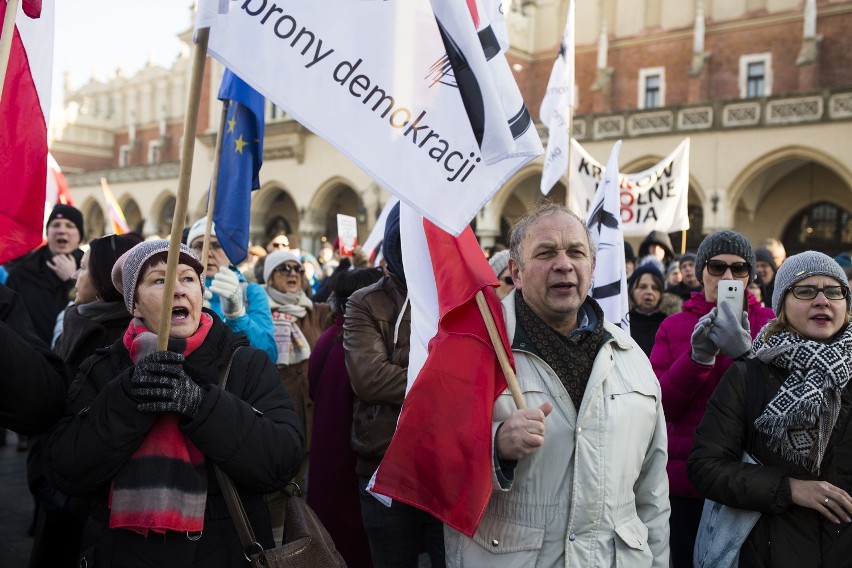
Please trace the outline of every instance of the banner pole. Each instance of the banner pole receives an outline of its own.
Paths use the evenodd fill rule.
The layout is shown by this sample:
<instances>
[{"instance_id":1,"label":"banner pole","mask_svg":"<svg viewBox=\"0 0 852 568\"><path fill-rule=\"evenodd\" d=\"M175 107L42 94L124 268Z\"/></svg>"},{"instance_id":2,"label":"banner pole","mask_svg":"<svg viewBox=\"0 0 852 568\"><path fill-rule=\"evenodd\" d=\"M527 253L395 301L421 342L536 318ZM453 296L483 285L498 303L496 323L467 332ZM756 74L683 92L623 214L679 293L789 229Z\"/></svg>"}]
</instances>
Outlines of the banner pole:
<instances>
[{"instance_id":1,"label":"banner pole","mask_svg":"<svg viewBox=\"0 0 852 568\"><path fill-rule=\"evenodd\" d=\"M10 55L12 42L14 34L15 22L19 0L7 0L3 26L0 38L0 100L2 100L2 96Z\"/></svg>"},{"instance_id":2,"label":"banner pole","mask_svg":"<svg viewBox=\"0 0 852 568\"><path fill-rule=\"evenodd\" d=\"M227 113L229 108L230 100L226 98L223 102L215 149L213 168L210 191L208 201L207 218L203 240L203 245L201 259L204 270L206 273L208 259L210 236L212 231L213 217L217 195L218 181L224 133L227 120Z\"/></svg>"},{"instance_id":3,"label":"banner pole","mask_svg":"<svg viewBox=\"0 0 852 568\"><path fill-rule=\"evenodd\" d=\"M681 252L681 256L682 255L686 253L686 242L687 230L683 228L682 233Z\"/></svg>"},{"instance_id":4,"label":"banner pole","mask_svg":"<svg viewBox=\"0 0 852 568\"><path fill-rule=\"evenodd\" d=\"M205 68L209 35L209 28L202 28L197 31L197 40L194 46L190 86L185 117L183 143L180 165L177 196L172 225L163 295L157 341L157 351L167 350L176 274L180 251L180 244L187 211L189 192L200 101L202 81Z\"/></svg>"},{"instance_id":5,"label":"banner pole","mask_svg":"<svg viewBox=\"0 0 852 568\"><path fill-rule=\"evenodd\" d=\"M518 409L526 409L527 406L515 374L512 368L505 350L492 314L488 306L482 290L478 290L475 297L479 309L487 328L489 336L498 358L502 370L513 399Z\"/></svg>"}]
</instances>

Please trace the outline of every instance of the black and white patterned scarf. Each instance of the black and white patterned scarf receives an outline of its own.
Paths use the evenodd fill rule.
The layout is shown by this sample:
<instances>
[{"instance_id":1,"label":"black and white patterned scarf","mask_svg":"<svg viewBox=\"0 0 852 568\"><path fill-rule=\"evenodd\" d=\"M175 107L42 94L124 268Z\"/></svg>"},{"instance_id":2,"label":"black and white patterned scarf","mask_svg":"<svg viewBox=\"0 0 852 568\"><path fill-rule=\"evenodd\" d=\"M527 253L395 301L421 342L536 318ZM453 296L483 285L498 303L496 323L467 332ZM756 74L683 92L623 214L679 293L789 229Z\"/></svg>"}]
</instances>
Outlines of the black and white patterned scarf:
<instances>
[{"instance_id":1,"label":"black and white patterned scarf","mask_svg":"<svg viewBox=\"0 0 852 568\"><path fill-rule=\"evenodd\" d=\"M769 448L780 453L784 458L803 466L818 474L830 435L837 421L841 406L841 394L852 376L852 326L848 326L829 343L817 342L788 331L780 332L765 338L765 326L753 343L754 355L762 361L785 369L790 373L777 393L755 422L755 429L770 436Z\"/></svg>"}]
</instances>

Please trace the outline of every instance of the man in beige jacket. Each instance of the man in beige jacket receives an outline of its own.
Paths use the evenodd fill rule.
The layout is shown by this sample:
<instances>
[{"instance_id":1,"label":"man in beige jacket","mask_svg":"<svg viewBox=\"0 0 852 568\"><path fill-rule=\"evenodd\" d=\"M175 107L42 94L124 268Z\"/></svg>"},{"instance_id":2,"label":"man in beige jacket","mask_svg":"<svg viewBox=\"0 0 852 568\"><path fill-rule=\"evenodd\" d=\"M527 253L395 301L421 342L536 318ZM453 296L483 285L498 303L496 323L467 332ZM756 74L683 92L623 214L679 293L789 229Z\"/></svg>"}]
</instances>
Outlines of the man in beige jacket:
<instances>
[{"instance_id":1,"label":"man in beige jacket","mask_svg":"<svg viewBox=\"0 0 852 568\"><path fill-rule=\"evenodd\" d=\"M508 391L500 395L494 405L494 493L472 540L445 526L447 566L552 567L669 567L667 439L659 384L645 355L625 331L605 321L599 305L588 296L596 255L584 221L560 205L544 205L521 219L511 232L509 268L517 289L503 300L503 309L519 381L529 409L517 410Z\"/></svg>"}]
</instances>

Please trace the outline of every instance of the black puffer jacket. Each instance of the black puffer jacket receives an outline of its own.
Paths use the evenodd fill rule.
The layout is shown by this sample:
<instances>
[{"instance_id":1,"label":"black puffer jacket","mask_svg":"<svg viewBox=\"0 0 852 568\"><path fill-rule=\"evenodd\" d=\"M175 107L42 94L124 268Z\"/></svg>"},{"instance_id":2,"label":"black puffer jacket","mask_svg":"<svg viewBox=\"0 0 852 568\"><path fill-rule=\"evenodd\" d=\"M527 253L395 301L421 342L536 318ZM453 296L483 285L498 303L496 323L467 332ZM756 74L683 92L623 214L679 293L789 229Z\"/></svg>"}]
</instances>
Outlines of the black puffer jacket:
<instances>
[{"instance_id":1,"label":"black puffer jacket","mask_svg":"<svg viewBox=\"0 0 852 568\"><path fill-rule=\"evenodd\" d=\"M789 478L824 480L848 492L852 490L852 427L848 424L852 405L852 383L843 391L841 411L822 463L821 475L817 476L768 449L763 434L756 434L753 454L762 465L758 466L741 463L741 449L743 445L747 380L761 380L763 398L758 407L762 409L773 398L786 378L786 371L752 359L748 364L737 363L728 369L709 401L706 413L694 436L694 445L686 467L690 478L704 496L729 506L761 511L762 515L741 549L739 567L805 568L848 566L852 557L852 524L843 522L837 526L813 509L801 507L792 503ZM750 377L746 366L754 366Z\"/></svg>"},{"instance_id":2,"label":"black puffer jacket","mask_svg":"<svg viewBox=\"0 0 852 568\"><path fill-rule=\"evenodd\" d=\"M232 478L239 491L259 542L266 547L273 545L271 527L263 495L282 488L290 481L300 465L304 442L304 431L273 365L265 352L248 346L245 336L233 334L213 313L206 310L215 320L203 344L186 358L184 370L208 392L195 418L180 426L206 457L208 492L203 535L193 542L186 535L169 532L164 537L150 535L147 539L129 530L109 530L107 500L112 479L140 444L159 415L139 412L121 383L133 368L128 351L120 340L86 360L69 391L65 415L44 439L44 465L49 480L65 494L90 497L94 505L84 533L82 549L91 565L151 566L243 566L247 563L212 468L214 463ZM236 355L225 393L216 386L222 369L237 346L244 346Z\"/></svg>"},{"instance_id":3,"label":"black puffer jacket","mask_svg":"<svg viewBox=\"0 0 852 568\"><path fill-rule=\"evenodd\" d=\"M91 355L96 349L108 346L123 336L132 318L122 301L112 302L97 301L81 306L73 305L65 310L63 324L63 332L56 341L55 351L65 362L70 378L74 379L83 361Z\"/></svg>"}]
</instances>

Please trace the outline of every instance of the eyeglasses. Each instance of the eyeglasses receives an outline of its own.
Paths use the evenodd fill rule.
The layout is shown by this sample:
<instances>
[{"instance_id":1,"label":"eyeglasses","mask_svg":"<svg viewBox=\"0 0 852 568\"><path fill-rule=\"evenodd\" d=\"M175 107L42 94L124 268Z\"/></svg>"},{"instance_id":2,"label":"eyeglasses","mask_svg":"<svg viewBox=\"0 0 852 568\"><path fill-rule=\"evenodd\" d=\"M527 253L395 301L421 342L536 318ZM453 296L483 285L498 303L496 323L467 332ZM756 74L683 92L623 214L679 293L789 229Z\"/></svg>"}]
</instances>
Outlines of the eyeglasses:
<instances>
[{"instance_id":1,"label":"eyeglasses","mask_svg":"<svg viewBox=\"0 0 852 568\"><path fill-rule=\"evenodd\" d=\"M190 249L198 255L202 254L203 248L203 241L191 244ZM209 241L209 251L217 251L222 249L221 244L217 241Z\"/></svg>"},{"instance_id":2,"label":"eyeglasses","mask_svg":"<svg viewBox=\"0 0 852 568\"><path fill-rule=\"evenodd\" d=\"M514 285L514 282L512 278L513 277L507 276L501 279L504 284L512 286Z\"/></svg>"},{"instance_id":3,"label":"eyeglasses","mask_svg":"<svg viewBox=\"0 0 852 568\"><path fill-rule=\"evenodd\" d=\"M751 267L749 263L745 262L737 262L730 264L720 260L708 260L705 265L708 271L708 273L714 276L723 276L729 267L733 277L742 278L749 276L751 272Z\"/></svg>"},{"instance_id":4,"label":"eyeglasses","mask_svg":"<svg viewBox=\"0 0 852 568\"><path fill-rule=\"evenodd\" d=\"M283 274L288 274L292 272L299 274L304 272L304 268L300 265L290 264L282 264L273 269L276 271Z\"/></svg>"},{"instance_id":5,"label":"eyeglasses","mask_svg":"<svg viewBox=\"0 0 852 568\"><path fill-rule=\"evenodd\" d=\"M820 291L829 300L841 300L847 296L847 289L842 286L829 286L821 288L809 285L791 286L791 291L794 297L801 300L814 300Z\"/></svg>"}]
</instances>

